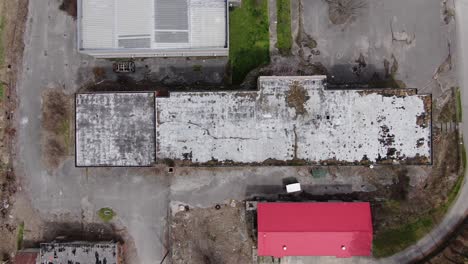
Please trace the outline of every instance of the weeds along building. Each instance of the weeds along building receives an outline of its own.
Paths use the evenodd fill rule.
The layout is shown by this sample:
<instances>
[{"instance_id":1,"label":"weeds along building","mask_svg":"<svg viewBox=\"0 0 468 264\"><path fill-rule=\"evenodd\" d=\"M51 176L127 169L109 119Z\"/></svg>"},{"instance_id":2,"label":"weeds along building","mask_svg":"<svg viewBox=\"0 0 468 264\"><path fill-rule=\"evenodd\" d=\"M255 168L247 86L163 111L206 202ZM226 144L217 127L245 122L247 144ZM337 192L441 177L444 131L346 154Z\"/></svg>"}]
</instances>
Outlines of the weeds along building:
<instances>
[{"instance_id":1,"label":"weeds along building","mask_svg":"<svg viewBox=\"0 0 468 264\"><path fill-rule=\"evenodd\" d=\"M431 96L417 94L415 89L336 90L327 88L325 76L282 77L259 77L259 91L171 92L168 97L158 97L153 93L97 93L76 95L76 166L149 166L171 160L186 165L219 165L228 164L281 165L316 164L326 165L337 164L432 164L431 139Z\"/></svg>"},{"instance_id":2,"label":"weeds along building","mask_svg":"<svg viewBox=\"0 0 468 264\"><path fill-rule=\"evenodd\" d=\"M227 0L93 0L78 0L78 14L77 18L78 32L77 42L79 51L97 57L111 58L116 57L155 57L178 56L228 56L228 11Z\"/></svg>"}]
</instances>

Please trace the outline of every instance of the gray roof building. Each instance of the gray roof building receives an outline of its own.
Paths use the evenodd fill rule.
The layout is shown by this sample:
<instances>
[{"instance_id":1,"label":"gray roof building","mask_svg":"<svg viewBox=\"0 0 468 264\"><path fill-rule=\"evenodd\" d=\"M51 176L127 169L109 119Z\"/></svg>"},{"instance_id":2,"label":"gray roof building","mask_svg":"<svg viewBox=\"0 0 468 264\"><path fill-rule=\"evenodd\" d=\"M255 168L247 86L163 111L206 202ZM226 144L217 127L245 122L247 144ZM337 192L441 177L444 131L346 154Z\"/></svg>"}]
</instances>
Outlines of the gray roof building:
<instances>
[{"instance_id":1,"label":"gray roof building","mask_svg":"<svg viewBox=\"0 0 468 264\"><path fill-rule=\"evenodd\" d=\"M155 119L154 104L155 102L154 93L106 93L102 94L76 94L76 166L151 166L155 161Z\"/></svg>"},{"instance_id":2,"label":"gray roof building","mask_svg":"<svg viewBox=\"0 0 468 264\"><path fill-rule=\"evenodd\" d=\"M228 11L227 0L93 0L78 0L78 47L81 52L97 57L104 57L108 58L117 57L206 56L228 56Z\"/></svg>"},{"instance_id":3,"label":"gray roof building","mask_svg":"<svg viewBox=\"0 0 468 264\"><path fill-rule=\"evenodd\" d=\"M118 264L123 263L122 260L120 245L118 243L110 242L93 243L89 242L75 242L71 243L42 243L40 246L40 264L59 264L78 263L83 264L87 263L106 264Z\"/></svg>"},{"instance_id":4,"label":"gray roof building","mask_svg":"<svg viewBox=\"0 0 468 264\"><path fill-rule=\"evenodd\" d=\"M185 92L173 92L167 97L154 97L154 93L104 94L79 94L76 101L77 117L77 166L142 166L169 159L194 164L286 164L299 162L303 164L394 164L432 164L431 127L431 95L417 94L415 89L332 90L326 87L325 76L279 77L259 77L259 91Z\"/></svg>"}]
</instances>

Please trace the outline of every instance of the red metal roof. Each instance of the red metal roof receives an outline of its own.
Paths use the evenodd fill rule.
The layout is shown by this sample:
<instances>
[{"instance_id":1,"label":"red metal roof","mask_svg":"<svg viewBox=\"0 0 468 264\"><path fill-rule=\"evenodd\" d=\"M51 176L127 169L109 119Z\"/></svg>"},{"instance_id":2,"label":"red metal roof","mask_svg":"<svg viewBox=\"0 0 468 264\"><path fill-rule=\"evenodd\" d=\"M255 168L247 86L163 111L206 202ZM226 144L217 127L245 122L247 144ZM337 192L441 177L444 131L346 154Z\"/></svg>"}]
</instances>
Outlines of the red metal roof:
<instances>
[{"instance_id":1,"label":"red metal roof","mask_svg":"<svg viewBox=\"0 0 468 264\"><path fill-rule=\"evenodd\" d=\"M257 212L258 234L258 255L279 257L288 256L335 256L339 257L366 256L370 255L372 243L372 224L370 204L362 202L317 203L258 203Z\"/></svg>"},{"instance_id":2,"label":"red metal roof","mask_svg":"<svg viewBox=\"0 0 468 264\"><path fill-rule=\"evenodd\" d=\"M14 264L34 264L38 263L36 261L39 253L37 252L23 252L19 251L16 255L13 261Z\"/></svg>"}]
</instances>

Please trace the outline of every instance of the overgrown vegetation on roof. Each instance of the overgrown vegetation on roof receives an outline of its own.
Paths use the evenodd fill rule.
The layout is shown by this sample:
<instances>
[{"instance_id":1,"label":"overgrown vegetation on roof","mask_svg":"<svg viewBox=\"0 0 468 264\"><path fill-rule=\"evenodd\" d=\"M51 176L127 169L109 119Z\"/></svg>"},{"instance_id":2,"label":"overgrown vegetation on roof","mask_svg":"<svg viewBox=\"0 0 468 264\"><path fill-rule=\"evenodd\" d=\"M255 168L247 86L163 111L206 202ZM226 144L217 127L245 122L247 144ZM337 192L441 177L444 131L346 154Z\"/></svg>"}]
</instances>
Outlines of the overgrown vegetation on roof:
<instances>
[{"instance_id":1,"label":"overgrown vegetation on roof","mask_svg":"<svg viewBox=\"0 0 468 264\"><path fill-rule=\"evenodd\" d=\"M291 7L290 0L277 0L277 47L279 51L282 55L289 55L291 48L292 44L291 23Z\"/></svg>"},{"instance_id":2,"label":"overgrown vegetation on roof","mask_svg":"<svg viewBox=\"0 0 468 264\"><path fill-rule=\"evenodd\" d=\"M262 65L269 63L269 32L267 0L244 0L241 7L233 9L230 13L229 26L230 24L230 38L229 57L231 65L232 84L240 84L250 71Z\"/></svg>"}]
</instances>

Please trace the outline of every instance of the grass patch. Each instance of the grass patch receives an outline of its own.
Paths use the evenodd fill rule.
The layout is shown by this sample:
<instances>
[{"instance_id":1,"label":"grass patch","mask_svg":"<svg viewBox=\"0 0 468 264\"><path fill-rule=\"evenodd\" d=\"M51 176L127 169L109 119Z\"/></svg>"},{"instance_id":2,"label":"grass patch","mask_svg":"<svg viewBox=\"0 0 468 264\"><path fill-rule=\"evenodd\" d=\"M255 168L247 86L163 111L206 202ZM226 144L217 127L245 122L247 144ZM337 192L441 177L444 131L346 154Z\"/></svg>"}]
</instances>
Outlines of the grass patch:
<instances>
[{"instance_id":1,"label":"grass patch","mask_svg":"<svg viewBox=\"0 0 468 264\"><path fill-rule=\"evenodd\" d=\"M426 215L410 222L397 228L390 229L380 233L374 237L373 246L373 255L376 257L383 257L391 255L404 249L414 243L423 236L431 230L434 225L433 219L428 215Z\"/></svg>"},{"instance_id":2,"label":"grass patch","mask_svg":"<svg viewBox=\"0 0 468 264\"><path fill-rule=\"evenodd\" d=\"M22 222L18 225L17 236L17 240L16 242L17 250L19 250L21 249L23 245L24 235L24 222Z\"/></svg>"},{"instance_id":3,"label":"grass patch","mask_svg":"<svg viewBox=\"0 0 468 264\"><path fill-rule=\"evenodd\" d=\"M230 11L230 17L229 21L230 31L230 39L229 56L232 73L232 84L240 84L250 71L262 65L269 63L269 30L267 4L267 0L244 0L241 7L236 8Z\"/></svg>"},{"instance_id":4,"label":"grass patch","mask_svg":"<svg viewBox=\"0 0 468 264\"><path fill-rule=\"evenodd\" d=\"M277 42L277 47L279 51L282 55L289 55L291 50L292 45L291 22L291 8L290 0L277 0Z\"/></svg>"},{"instance_id":5,"label":"grass patch","mask_svg":"<svg viewBox=\"0 0 468 264\"><path fill-rule=\"evenodd\" d=\"M462 105L461 92L458 86L456 89L456 94L457 112L457 121L460 122L462 121Z\"/></svg>"},{"instance_id":6,"label":"grass patch","mask_svg":"<svg viewBox=\"0 0 468 264\"><path fill-rule=\"evenodd\" d=\"M466 167L466 151L464 145L461 145L462 170L457 180L451 190L450 190L444 203L438 207L428 212L417 218L413 219L406 224L393 228L389 229L378 234L374 237L373 248L373 255L376 257L384 257L389 256L398 252L417 242L421 238L429 232L435 225L447 212L456 199L463 183ZM400 204L396 201L391 200L386 202L386 207L387 207L394 212L398 212Z\"/></svg>"},{"instance_id":7,"label":"grass patch","mask_svg":"<svg viewBox=\"0 0 468 264\"><path fill-rule=\"evenodd\" d=\"M116 214L115 213L111 208L105 207L106 208L102 208L98 211L98 215L100 219L104 222L108 222L111 221Z\"/></svg>"},{"instance_id":8,"label":"grass patch","mask_svg":"<svg viewBox=\"0 0 468 264\"><path fill-rule=\"evenodd\" d=\"M445 214L456 199L461 188L464 178L464 173L457 178L457 180L452 188L448 194L446 202L438 208L437 209L438 212L436 212L442 216Z\"/></svg>"}]
</instances>

